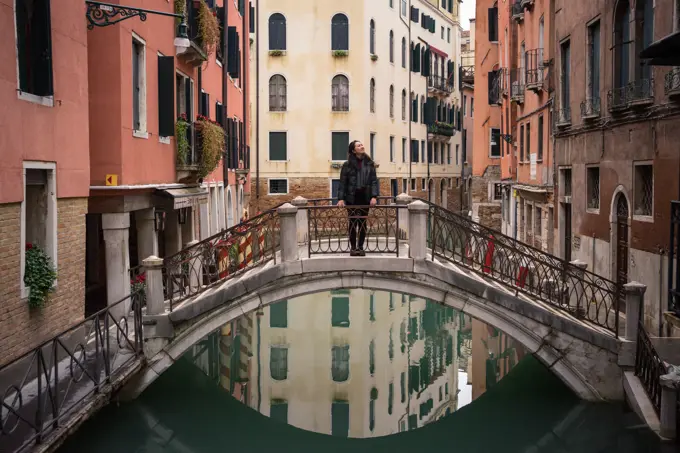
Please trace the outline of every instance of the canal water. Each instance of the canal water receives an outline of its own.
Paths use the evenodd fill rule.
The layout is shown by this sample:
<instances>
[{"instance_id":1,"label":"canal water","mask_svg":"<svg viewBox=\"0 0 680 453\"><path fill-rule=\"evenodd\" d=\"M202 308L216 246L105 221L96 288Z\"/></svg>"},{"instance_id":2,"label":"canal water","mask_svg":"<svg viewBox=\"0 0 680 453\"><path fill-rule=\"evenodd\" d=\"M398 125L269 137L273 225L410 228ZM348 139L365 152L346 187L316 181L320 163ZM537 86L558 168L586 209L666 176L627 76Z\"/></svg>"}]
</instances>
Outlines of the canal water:
<instances>
[{"instance_id":1,"label":"canal water","mask_svg":"<svg viewBox=\"0 0 680 453\"><path fill-rule=\"evenodd\" d=\"M431 301L395 293L361 290L338 290L285 300L242 316L205 337L133 402L110 405L86 423L62 446L59 452L138 453L155 452L200 453L225 452L399 452L452 451L464 453L502 452L659 452L657 437L632 413L621 405L582 403L563 383L513 339L489 325Z\"/></svg>"}]
</instances>

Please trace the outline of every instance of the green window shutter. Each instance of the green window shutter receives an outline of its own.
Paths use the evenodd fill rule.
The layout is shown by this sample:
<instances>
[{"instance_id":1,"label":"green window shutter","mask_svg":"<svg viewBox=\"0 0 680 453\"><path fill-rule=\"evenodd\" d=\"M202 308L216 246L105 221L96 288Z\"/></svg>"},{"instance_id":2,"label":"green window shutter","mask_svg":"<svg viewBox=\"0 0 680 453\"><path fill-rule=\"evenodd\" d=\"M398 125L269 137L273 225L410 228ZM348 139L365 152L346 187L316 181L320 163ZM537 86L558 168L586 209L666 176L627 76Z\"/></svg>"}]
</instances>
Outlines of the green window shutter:
<instances>
[{"instance_id":1,"label":"green window shutter","mask_svg":"<svg viewBox=\"0 0 680 453\"><path fill-rule=\"evenodd\" d=\"M332 297L332 327L349 327L350 323L349 316L349 297Z\"/></svg>"},{"instance_id":2,"label":"green window shutter","mask_svg":"<svg viewBox=\"0 0 680 453\"><path fill-rule=\"evenodd\" d=\"M370 295L369 306L369 321L373 322L374 320L375 322L375 299L373 294Z\"/></svg>"},{"instance_id":3,"label":"green window shutter","mask_svg":"<svg viewBox=\"0 0 680 453\"><path fill-rule=\"evenodd\" d=\"M283 161L287 160L287 132L269 132L269 160L274 161Z\"/></svg>"},{"instance_id":4,"label":"green window shutter","mask_svg":"<svg viewBox=\"0 0 680 453\"><path fill-rule=\"evenodd\" d=\"M336 382L345 382L348 380L350 371L349 364L349 345L345 345L341 346L332 346L332 379Z\"/></svg>"},{"instance_id":5,"label":"green window shutter","mask_svg":"<svg viewBox=\"0 0 680 453\"><path fill-rule=\"evenodd\" d=\"M285 347L271 347L270 352L270 372L272 379L279 381L287 379L288 353L288 349Z\"/></svg>"},{"instance_id":6,"label":"green window shutter","mask_svg":"<svg viewBox=\"0 0 680 453\"><path fill-rule=\"evenodd\" d=\"M280 328L284 328L288 327L287 322L287 300L283 300L273 304L270 307L270 327Z\"/></svg>"},{"instance_id":7,"label":"green window shutter","mask_svg":"<svg viewBox=\"0 0 680 453\"><path fill-rule=\"evenodd\" d=\"M400 376L400 380L401 398L401 403L404 403L406 400L406 373L402 372Z\"/></svg>"},{"instance_id":8,"label":"green window shutter","mask_svg":"<svg viewBox=\"0 0 680 453\"><path fill-rule=\"evenodd\" d=\"M349 434L349 402L345 401L333 401L331 409L331 419L332 424L331 429L331 435L339 437L347 438Z\"/></svg>"},{"instance_id":9,"label":"green window shutter","mask_svg":"<svg viewBox=\"0 0 680 453\"><path fill-rule=\"evenodd\" d=\"M332 160L336 161L347 160L349 141L349 132L332 132Z\"/></svg>"},{"instance_id":10,"label":"green window shutter","mask_svg":"<svg viewBox=\"0 0 680 453\"><path fill-rule=\"evenodd\" d=\"M374 375L375 371L375 341L372 339L369 344L369 371L370 375Z\"/></svg>"},{"instance_id":11,"label":"green window shutter","mask_svg":"<svg viewBox=\"0 0 680 453\"><path fill-rule=\"evenodd\" d=\"M391 415L393 411L394 385L391 381L388 387L388 414L390 414ZM441 392L441 387L440 389L440 394Z\"/></svg>"},{"instance_id":12,"label":"green window shutter","mask_svg":"<svg viewBox=\"0 0 680 453\"><path fill-rule=\"evenodd\" d=\"M270 418L277 421L288 424L288 405L287 401L281 400L272 400L270 403Z\"/></svg>"}]
</instances>

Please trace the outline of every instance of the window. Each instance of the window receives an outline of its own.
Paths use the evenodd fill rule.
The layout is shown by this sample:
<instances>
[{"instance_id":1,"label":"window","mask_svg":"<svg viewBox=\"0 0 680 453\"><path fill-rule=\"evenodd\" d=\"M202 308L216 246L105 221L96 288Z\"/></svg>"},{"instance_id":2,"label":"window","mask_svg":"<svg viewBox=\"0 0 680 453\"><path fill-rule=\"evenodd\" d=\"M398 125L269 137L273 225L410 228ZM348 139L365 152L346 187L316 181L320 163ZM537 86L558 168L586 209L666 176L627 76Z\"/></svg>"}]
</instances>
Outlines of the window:
<instances>
[{"instance_id":1,"label":"window","mask_svg":"<svg viewBox=\"0 0 680 453\"><path fill-rule=\"evenodd\" d=\"M279 74L274 74L269 81L269 111L287 111L287 83L285 78Z\"/></svg>"},{"instance_id":2,"label":"window","mask_svg":"<svg viewBox=\"0 0 680 453\"><path fill-rule=\"evenodd\" d=\"M375 340L373 339L372 338L369 344L369 373L372 377L375 373Z\"/></svg>"},{"instance_id":3,"label":"window","mask_svg":"<svg viewBox=\"0 0 680 453\"><path fill-rule=\"evenodd\" d=\"M174 56L168 56L158 55L158 99L159 137L167 137L174 136L176 118L173 113L175 98L175 83L174 79L175 75L174 60Z\"/></svg>"},{"instance_id":4,"label":"window","mask_svg":"<svg viewBox=\"0 0 680 453\"><path fill-rule=\"evenodd\" d=\"M527 122L526 127L526 157L527 161L530 161L531 157L531 124Z\"/></svg>"},{"instance_id":5,"label":"window","mask_svg":"<svg viewBox=\"0 0 680 453\"><path fill-rule=\"evenodd\" d=\"M451 43L451 30L448 26L447 29L447 43Z\"/></svg>"},{"instance_id":6,"label":"window","mask_svg":"<svg viewBox=\"0 0 680 453\"><path fill-rule=\"evenodd\" d=\"M371 432L375 430L375 401L377 398L378 393L376 388L374 387L370 390L369 413L369 428Z\"/></svg>"},{"instance_id":7,"label":"window","mask_svg":"<svg viewBox=\"0 0 680 453\"><path fill-rule=\"evenodd\" d=\"M344 161L347 157L348 150L349 146L349 132L332 132L332 153L331 160L336 161Z\"/></svg>"},{"instance_id":8,"label":"window","mask_svg":"<svg viewBox=\"0 0 680 453\"><path fill-rule=\"evenodd\" d=\"M588 54L587 59L587 99L592 100L599 100L600 84L600 22L598 21L589 26L587 40L588 38L587 50Z\"/></svg>"},{"instance_id":9,"label":"window","mask_svg":"<svg viewBox=\"0 0 680 453\"><path fill-rule=\"evenodd\" d=\"M331 188L330 193L331 191L331 197L333 200L333 205L337 204L338 192L340 183L340 179L332 179L331 182Z\"/></svg>"},{"instance_id":10,"label":"window","mask_svg":"<svg viewBox=\"0 0 680 453\"><path fill-rule=\"evenodd\" d=\"M270 307L270 327L275 328L288 328L287 319L287 300L283 300L278 302L271 304Z\"/></svg>"},{"instance_id":11,"label":"window","mask_svg":"<svg viewBox=\"0 0 680 453\"><path fill-rule=\"evenodd\" d=\"M393 382L390 382L388 386L388 413L390 416L393 412L393 408L394 390L394 386Z\"/></svg>"},{"instance_id":12,"label":"window","mask_svg":"<svg viewBox=\"0 0 680 453\"><path fill-rule=\"evenodd\" d=\"M402 138L402 161L404 164L407 160L407 140L406 138ZM406 190L403 191L406 192Z\"/></svg>"},{"instance_id":13,"label":"window","mask_svg":"<svg viewBox=\"0 0 680 453\"><path fill-rule=\"evenodd\" d=\"M501 183L493 183L493 201L501 201L503 198L503 192L502 187L503 187Z\"/></svg>"},{"instance_id":14,"label":"window","mask_svg":"<svg viewBox=\"0 0 680 453\"><path fill-rule=\"evenodd\" d=\"M407 0L401 0L401 14L402 16L406 16L407 14Z\"/></svg>"},{"instance_id":15,"label":"window","mask_svg":"<svg viewBox=\"0 0 680 453\"><path fill-rule=\"evenodd\" d=\"M440 162L441 164L445 164L445 149L446 149L444 144L441 144L440 151ZM449 146L451 145L446 144Z\"/></svg>"},{"instance_id":16,"label":"window","mask_svg":"<svg viewBox=\"0 0 680 453\"><path fill-rule=\"evenodd\" d=\"M332 346L332 367L331 371L333 382L345 382L348 380L350 371L349 362L349 345L345 345L341 346Z\"/></svg>"},{"instance_id":17,"label":"window","mask_svg":"<svg viewBox=\"0 0 680 453\"><path fill-rule=\"evenodd\" d=\"M405 121L406 121L406 91L404 90L402 90L402 120Z\"/></svg>"},{"instance_id":18,"label":"window","mask_svg":"<svg viewBox=\"0 0 680 453\"><path fill-rule=\"evenodd\" d=\"M402 179L402 193L407 193L408 189L408 180L406 179Z\"/></svg>"},{"instance_id":19,"label":"window","mask_svg":"<svg viewBox=\"0 0 680 453\"><path fill-rule=\"evenodd\" d=\"M394 63L394 33L391 29L389 35L389 59L390 63Z\"/></svg>"},{"instance_id":20,"label":"window","mask_svg":"<svg viewBox=\"0 0 680 453\"><path fill-rule=\"evenodd\" d=\"M286 19L281 13L274 13L269 18L269 50L286 50Z\"/></svg>"},{"instance_id":21,"label":"window","mask_svg":"<svg viewBox=\"0 0 680 453\"><path fill-rule=\"evenodd\" d=\"M374 133L370 133L370 150L369 148L370 153L371 154L369 154L372 159L374 158L376 146L375 144L376 138L376 134Z\"/></svg>"},{"instance_id":22,"label":"window","mask_svg":"<svg viewBox=\"0 0 680 453\"><path fill-rule=\"evenodd\" d=\"M56 189L56 164L43 162L24 162L24 200L21 204L22 227L21 234L21 245L30 244L40 248L51 258L53 266L57 269L57 212ZM28 297L29 291L24 282L25 268L25 246L21 246L20 279L21 297Z\"/></svg>"},{"instance_id":23,"label":"window","mask_svg":"<svg viewBox=\"0 0 680 453\"><path fill-rule=\"evenodd\" d=\"M622 0L618 2L615 13L614 26L614 88L624 88L629 83L630 38L630 8L628 0Z\"/></svg>"},{"instance_id":24,"label":"window","mask_svg":"<svg viewBox=\"0 0 680 453\"><path fill-rule=\"evenodd\" d=\"M390 118L394 118L394 87L395 86L391 85L389 91L389 112Z\"/></svg>"},{"instance_id":25,"label":"window","mask_svg":"<svg viewBox=\"0 0 680 453\"><path fill-rule=\"evenodd\" d=\"M176 104L176 113L177 117L185 115L190 122L194 116L193 109L193 80L177 72L176 77L176 91L175 96L177 101ZM173 136L174 134L174 118L173 120Z\"/></svg>"},{"instance_id":26,"label":"window","mask_svg":"<svg viewBox=\"0 0 680 453\"><path fill-rule=\"evenodd\" d=\"M498 42L498 7L493 7L488 9L488 42Z\"/></svg>"},{"instance_id":27,"label":"window","mask_svg":"<svg viewBox=\"0 0 680 453\"><path fill-rule=\"evenodd\" d=\"M445 30L444 26L441 26L441 33L440 33L442 41L445 37Z\"/></svg>"},{"instance_id":28,"label":"window","mask_svg":"<svg viewBox=\"0 0 680 453\"><path fill-rule=\"evenodd\" d=\"M287 424L288 422L288 405L287 401L283 400L272 400L270 403L270 418L279 422Z\"/></svg>"},{"instance_id":29,"label":"window","mask_svg":"<svg viewBox=\"0 0 680 453\"><path fill-rule=\"evenodd\" d=\"M463 116L467 116L467 96L465 95L463 95L463 105L462 103Z\"/></svg>"},{"instance_id":30,"label":"window","mask_svg":"<svg viewBox=\"0 0 680 453\"><path fill-rule=\"evenodd\" d=\"M208 93L203 90L201 90L199 101L199 114L207 118L210 118L210 97L209 93Z\"/></svg>"},{"instance_id":31,"label":"window","mask_svg":"<svg viewBox=\"0 0 680 453\"><path fill-rule=\"evenodd\" d=\"M270 350L270 372L272 379L279 381L287 379L288 365L288 348L284 346L272 346Z\"/></svg>"},{"instance_id":32,"label":"window","mask_svg":"<svg viewBox=\"0 0 680 453\"><path fill-rule=\"evenodd\" d=\"M447 164L450 165L451 163L451 145L449 144L447 144ZM457 147L458 150L458 145L456 145Z\"/></svg>"},{"instance_id":33,"label":"window","mask_svg":"<svg viewBox=\"0 0 680 453\"><path fill-rule=\"evenodd\" d=\"M370 106L369 104L370 112L374 114L376 109L375 104L375 79L371 77L370 81L369 86Z\"/></svg>"},{"instance_id":34,"label":"window","mask_svg":"<svg viewBox=\"0 0 680 453\"><path fill-rule=\"evenodd\" d=\"M474 115L474 98L470 98L470 117L472 118Z\"/></svg>"},{"instance_id":35,"label":"window","mask_svg":"<svg viewBox=\"0 0 680 453\"><path fill-rule=\"evenodd\" d=\"M340 50L349 51L348 19L346 15L339 13L333 16L331 24L331 48L333 51Z\"/></svg>"},{"instance_id":36,"label":"window","mask_svg":"<svg viewBox=\"0 0 680 453\"><path fill-rule=\"evenodd\" d=\"M599 167L588 167L586 170L587 174L586 177L587 209L599 210L600 204L600 174Z\"/></svg>"},{"instance_id":37,"label":"window","mask_svg":"<svg viewBox=\"0 0 680 453\"><path fill-rule=\"evenodd\" d=\"M332 81L332 111L349 111L349 82L346 76L339 74L334 77Z\"/></svg>"},{"instance_id":38,"label":"window","mask_svg":"<svg viewBox=\"0 0 680 453\"><path fill-rule=\"evenodd\" d=\"M400 377L400 382L401 397L400 399L403 404L406 400L406 374L405 372L401 372ZM403 344L403 339L402 342Z\"/></svg>"},{"instance_id":39,"label":"window","mask_svg":"<svg viewBox=\"0 0 680 453\"><path fill-rule=\"evenodd\" d=\"M401 60L402 68L406 68L406 38L402 38L401 55Z\"/></svg>"},{"instance_id":40,"label":"window","mask_svg":"<svg viewBox=\"0 0 680 453\"><path fill-rule=\"evenodd\" d=\"M421 181L421 191L426 191L426 187L427 181L426 183L426 178L422 178Z\"/></svg>"},{"instance_id":41,"label":"window","mask_svg":"<svg viewBox=\"0 0 680 453\"><path fill-rule=\"evenodd\" d=\"M410 188L411 191L416 191L416 179L414 178L412 178L410 184L411 187Z\"/></svg>"},{"instance_id":42,"label":"window","mask_svg":"<svg viewBox=\"0 0 680 453\"><path fill-rule=\"evenodd\" d=\"M350 298L346 296L340 297L335 297L335 295L332 299L332 304L331 308L332 312L331 321L332 327L349 327L350 323L349 316Z\"/></svg>"},{"instance_id":43,"label":"window","mask_svg":"<svg viewBox=\"0 0 680 453\"><path fill-rule=\"evenodd\" d=\"M390 162L395 162L394 147L394 136L390 136L389 143Z\"/></svg>"},{"instance_id":44,"label":"window","mask_svg":"<svg viewBox=\"0 0 680 453\"><path fill-rule=\"evenodd\" d=\"M561 182L562 186L561 191L563 196L568 197L572 196L572 172L571 168L568 168L560 170L561 176Z\"/></svg>"},{"instance_id":45,"label":"window","mask_svg":"<svg viewBox=\"0 0 680 453\"><path fill-rule=\"evenodd\" d=\"M501 158L500 149L500 129L496 128L490 128L490 157L495 158Z\"/></svg>"},{"instance_id":46,"label":"window","mask_svg":"<svg viewBox=\"0 0 680 453\"><path fill-rule=\"evenodd\" d=\"M544 137L544 116L540 115L538 118L538 136L537 138L538 142L538 146L537 161L542 161L543 157Z\"/></svg>"},{"instance_id":47,"label":"window","mask_svg":"<svg viewBox=\"0 0 680 453\"><path fill-rule=\"evenodd\" d=\"M520 135L519 140L520 138L519 153L519 162L524 162L525 160L524 146L525 142L524 127L524 125L520 125Z\"/></svg>"},{"instance_id":48,"label":"window","mask_svg":"<svg viewBox=\"0 0 680 453\"><path fill-rule=\"evenodd\" d=\"M459 165L459 144L456 144L455 159L455 164L458 165ZM450 145L448 145L449 147L448 155L449 157L449 164L450 162Z\"/></svg>"},{"instance_id":49,"label":"window","mask_svg":"<svg viewBox=\"0 0 680 453\"><path fill-rule=\"evenodd\" d=\"M376 47L375 38L375 24L374 20L371 20L370 22L369 37L370 41L369 42L369 50L371 55L375 55L376 54L376 50L375 45Z\"/></svg>"},{"instance_id":50,"label":"window","mask_svg":"<svg viewBox=\"0 0 680 453\"><path fill-rule=\"evenodd\" d=\"M652 75L652 69L648 60L641 60L639 57L640 52L646 48L653 42L654 26L654 0L637 0L635 3L636 10L634 15L635 19L635 42L633 46L634 57L635 79L639 86L644 83L646 85L650 84L649 80ZM636 93L638 97L648 97L652 95L649 88L640 86L638 89L642 92Z\"/></svg>"},{"instance_id":51,"label":"window","mask_svg":"<svg viewBox=\"0 0 680 453\"><path fill-rule=\"evenodd\" d=\"M269 191L269 195L285 194L289 193L288 192L288 179L269 179L268 181Z\"/></svg>"},{"instance_id":52,"label":"window","mask_svg":"<svg viewBox=\"0 0 680 453\"><path fill-rule=\"evenodd\" d=\"M50 0L24 0L14 2L16 6L15 16L16 22L16 28L18 71L18 79L19 97L24 93L36 96L44 97L53 95L53 70L52 65Z\"/></svg>"},{"instance_id":53,"label":"window","mask_svg":"<svg viewBox=\"0 0 680 453\"><path fill-rule=\"evenodd\" d=\"M560 44L561 54L561 104L561 109L569 109L570 103L570 41L566 41Z\"/></svg>"},{"instance_id":54,"label":"window","mask_svg":"<svg viewBox=\"0 0 680 453\"><path fill-rule=\"evenodd\" d=\"M349 423L350 425L349 417L350 413L349 406L349 402L345 401L333 401L331 409L331 435L338 437L347 438L349 434Z\"/></svg>"},{"instance_id":55,"label":"window","mask_svg":"<svg viewBox=\"0 0 680 453\"><path fill-rule=\"evenodd\" d=\"M269 161L285 161L288 159L287 154L287 132L269 132Z\"/></svg>"},{"instance_id":56,"label":"window","mask_svg":"<svg viewBox=\"0 0 680 453\"><path fill-rule=\"evenodd\" d=\"M132 68L133 120L133 131L146 132L146 106L145 53L145 46L142 41L133 37L132 44Z\"/></svg>"},{"instance_id":57,"label":"window","mask_svg":"<svg viewBox=\"0 0 680 453\"><path fill-rule=\"evenodd\" d=\"M653 212L653 166L650 164L636 164L634 167L635 171L634 172L634 214L640 216L651 216Z\"/></svg>"}]
</instances>

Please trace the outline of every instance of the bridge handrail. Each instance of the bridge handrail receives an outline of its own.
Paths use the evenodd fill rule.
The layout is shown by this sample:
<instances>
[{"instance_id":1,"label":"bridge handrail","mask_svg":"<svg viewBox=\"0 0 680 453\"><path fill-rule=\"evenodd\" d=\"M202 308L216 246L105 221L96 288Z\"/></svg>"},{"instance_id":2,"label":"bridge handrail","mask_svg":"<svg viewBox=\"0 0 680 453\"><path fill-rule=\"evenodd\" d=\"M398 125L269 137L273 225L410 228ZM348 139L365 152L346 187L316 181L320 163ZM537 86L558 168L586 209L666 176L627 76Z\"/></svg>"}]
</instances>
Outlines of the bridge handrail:
<instances>
[{"instance_id":1,"label":"bridge handrail","mask_svg":"<svg viewBox=\"0 0 680 453\"><path fill-rule=\"evenodd\" d=\"M113 383L119 375L143 355L141 304L136 300L139 295L137 291L95 313L42 343L8 363L0 367L0 407L0 445L12 451L20 451L34 444L40 444L71 416L90 403L92 396L104 392L106 387Z\"/></svg>"},{"instance_id":2,"label":"bridge handrail","mask_svg":"<svg viewBox=\"0 0 680 453\"><path fill-rule=\"evenodd\" d=\"M645 329L644 324L640 321L638 328L635 367L635 375L638 376L656 412L660 417L661 407L661 391L660 376L666 374L667 370L663 360L660 357L654 347Z\"/></svg>"}]
</instances>

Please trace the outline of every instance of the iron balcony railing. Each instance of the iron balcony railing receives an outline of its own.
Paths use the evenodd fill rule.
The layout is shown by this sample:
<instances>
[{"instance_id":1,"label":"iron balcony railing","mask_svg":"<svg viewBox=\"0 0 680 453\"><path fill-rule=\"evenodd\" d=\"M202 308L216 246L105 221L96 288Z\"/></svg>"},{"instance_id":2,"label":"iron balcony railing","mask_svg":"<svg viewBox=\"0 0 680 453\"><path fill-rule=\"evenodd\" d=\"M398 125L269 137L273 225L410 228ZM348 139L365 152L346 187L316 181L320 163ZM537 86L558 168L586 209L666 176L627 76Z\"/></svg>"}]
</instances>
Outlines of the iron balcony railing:
<instances>
[{"instance_id":1,"label":"iron balcony railing","mask_svg":"<svg viewBox=\"0 0 680 453\"><path fill-rule=\"evenodd\" d=\"M540 48L525 51L526 75L526 84L528 88L542 88L544 81L544 68L543 49Z\"/></svg>"},{"instance_id":2,"label":"iron balcony railing","mask_svg":"<svg viewBox=\"0 0 680 453\"><path fill-rule=\"evenodd\" d=\"M581 102L580 106L581 114L582 118L587 119L598 117L600 116L600 97L594 97L592 98L588 98Z\"/></svg>"},{"instance_id":3,"label":"iron balcony railing","mask_svg":"<svg viewBox=\"0 0 680 453\"><path fill-rule=\"evenodd\" d=\"M633 106L634 104L652 100L654 93L654 78L642 79L637 81L631 82L623 86L612 89L608 91L608 107L610 111L614 111L624 109Z\"/></svg>"},{"instance_id":4,"label":"iron balcony railing","mask_svg":"<svg viewBox=\"0 0 680 453\"><path fill-rule=\"evenodd\" d=\"M475 70L474 66L463 66L461 69L462 82L467 83L474 83L474 76Z\"/></svg>"},{"instance_id":5,"label":"iron balcony railing","mask_svg":"<svg viewBox=\"0 0 680 453\"><path fill-rule=\"evenodd\" d=\"M665 75L664 91L666 95L673 94L680 94L680 68L674 68Z\"/></svg>"},{"instance_id":6,"label":"iron balcony railing","mask_svg":"<svg viewBox=\"0 0 680 453\"><path fill-rule=\"evenodd\" d=\"M668 265L668 282L667 286L668 294L669 311L673 312L676 316L680 317L680 201L671 201L670 228L669 256Z\"/></svg>"},{"instance_id":7,"label":"iron balcony railing","mask_svg":"<svg viewBox=\"0 0 680 453\"><path fill-rule=\"evenodd\" d=\"M521 3L521 0L515 0L510 6L510 10L512 19L518 21L518 22L523 20L524 18L524 9Z\"/></svg>"},{"instance_id":8,"label":"iron balcony railing","mask_svg":"<svg viewBox=\"0 0 680 453\"><path fill-rule=\"evenodd\" d=\"M635 373L639 378L657 414L660 415L661 401L661 392L660 377L668 372L666 367L656 351L641 321L638 326L638 332L636 352Z\"/></svg>"},{"instance_id":9,"label":"iron balcony railing","mask_svg":"<svg viewBox=\"0 0 680 453\"><path fill-rule=\"evenodd\" d=\"M566 126L571 124L571 111L569 107L563 107L557 110L556 121L556 126Z\"/></svg>"},{"instance_id":10,"label":"iron balcony railing","mask_svg":"<svg viewBox=\"0 0 680 453\"><path fill-rule=\"evenodd\" d=\"M525 84L525 68L515 68L510 70L510 95L512 100L519 102L523 102L524 98Z\"/></svg>"},{"instance_id":11,"label":"iron balcony railing","mask_svg":"<svg viewBox=\"0 0 680 453\"><path fill-rule=\"evenodd\" d=\"M436 122L428 126L428 133L447 137L451 137L456 133L452 124L441 122Z\"/></svg>"},{"instance_id":12,"label":"iron balcony railing","mask_svg":"<svg viewBox=\"0 0 680 453\"><path fill-rule=\"evenodd\" d=\"M446 93L450 93L453 91L453 87L447 78L439 75L429 75L428 78L428 88L437 90L442 91Z\"/></svg>"},{"instance_id":13,"label":"iron balcony railing","mask_svg":"<svg viewBox=\"0 0 680 453\"><path fill-rule=\"evenodd\" d=\"M188 167L195 167L200 164L201 152L201 147L202 143L199 130L198 129L195 122L187 123L188 127L186 129L186 140L188 145L186 153L183 157L178 155L177 167L181 169Z\"/></svg>"}]
</instances>

